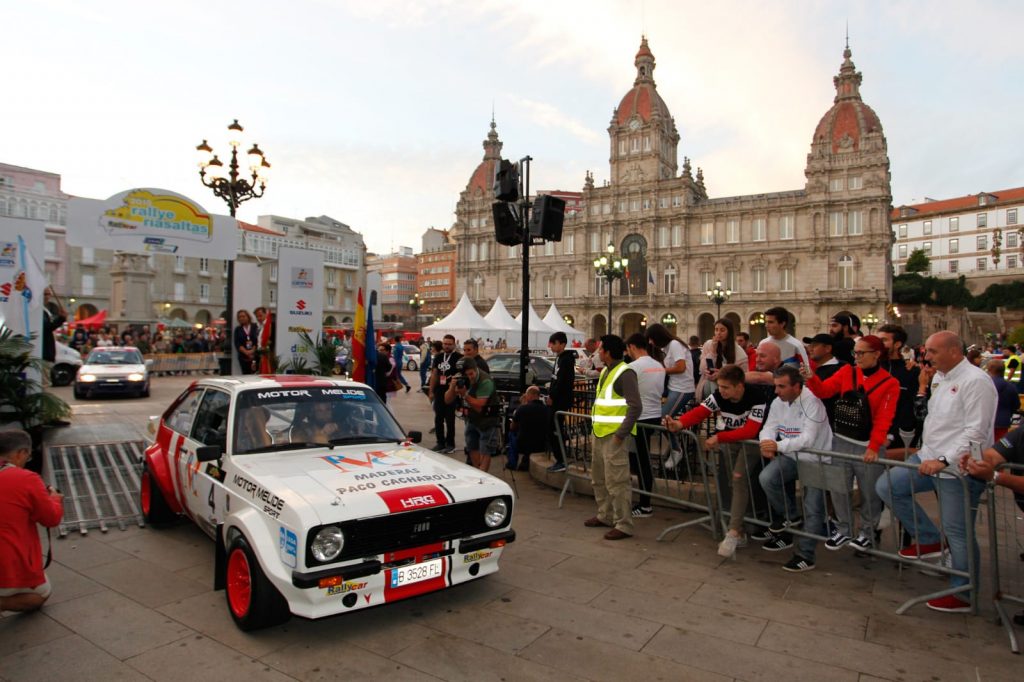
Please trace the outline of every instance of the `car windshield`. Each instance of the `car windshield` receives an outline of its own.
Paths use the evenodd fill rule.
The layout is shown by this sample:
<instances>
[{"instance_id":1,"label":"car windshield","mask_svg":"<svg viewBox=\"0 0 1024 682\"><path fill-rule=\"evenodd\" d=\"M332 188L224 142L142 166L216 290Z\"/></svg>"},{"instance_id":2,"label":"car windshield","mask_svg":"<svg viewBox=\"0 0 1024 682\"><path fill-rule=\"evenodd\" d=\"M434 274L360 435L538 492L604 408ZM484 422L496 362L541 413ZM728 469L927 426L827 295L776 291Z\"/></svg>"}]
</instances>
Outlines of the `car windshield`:
<instances>
[{"instance_id":1,"label":"car windshield","mask_svg":"<svg viewBox=\"0 0 1024 682\"><path fill-rule=\"evenodd\" d=\"M402 428L373 391L365 388L333 385L322 387L251 389L239 394L236 405L233 454L241 454L298 449L323 445L332 447L359 444L398 442L405 438Z\"/></svg>"},{"instance_id":2,"label":"car windshield","mask_svg":"<svg viewBox=\"0 0 1024 682\"><path fill-rule=\"evenodd\" d=\"M87 364L114 365L129 365L142 364L143 360L139 351L117 351L104 349L106 350L95 350L90 353L87 359Z\"/></svg>"}]
</instances>

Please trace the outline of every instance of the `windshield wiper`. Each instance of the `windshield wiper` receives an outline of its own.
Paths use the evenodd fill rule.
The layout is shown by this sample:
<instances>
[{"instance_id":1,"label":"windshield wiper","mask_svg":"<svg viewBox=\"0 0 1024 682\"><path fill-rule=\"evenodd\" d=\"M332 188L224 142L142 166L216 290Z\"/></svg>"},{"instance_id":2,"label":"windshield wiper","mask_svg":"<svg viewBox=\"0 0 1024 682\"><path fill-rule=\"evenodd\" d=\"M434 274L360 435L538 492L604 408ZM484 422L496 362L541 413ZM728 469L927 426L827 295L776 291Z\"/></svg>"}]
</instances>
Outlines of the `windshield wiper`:
<instances>
[{"instance_id":1,"label":"windshield wiper","mask_svg":"<svg viewBox=\"0 0 1024 682\"><path fill-rule=\"evenodd\" d=\"M373 434L365 434L363 435L353 435L331 439L329 442L331 446L340 445L364 444L377 443L390 443L396 440L392 438L387 438Z\"/></svg>"},{"instance_id":2,"label":"windshield wiper","mask_svg":"<svg viewBox=\"0 0 1024 682\"><path fill-rule=\"evenodd\" d=\"M247 450L243 453L238 454L250 454L272 452L299 449L326 447L333 450L334 443L294 442L288 443L280 443L263 446Z\"/></svg>"}]
</instances>

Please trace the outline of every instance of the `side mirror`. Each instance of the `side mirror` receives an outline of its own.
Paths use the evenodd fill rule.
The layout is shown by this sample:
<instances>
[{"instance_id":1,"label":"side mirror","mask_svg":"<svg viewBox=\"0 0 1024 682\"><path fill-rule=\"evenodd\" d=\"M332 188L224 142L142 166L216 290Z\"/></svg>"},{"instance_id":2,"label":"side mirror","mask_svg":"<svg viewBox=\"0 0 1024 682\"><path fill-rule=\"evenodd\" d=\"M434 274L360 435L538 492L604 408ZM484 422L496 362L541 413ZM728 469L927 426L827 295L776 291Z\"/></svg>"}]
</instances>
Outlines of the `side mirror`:
<instances>
[{"instance_id":1,"label":"side mirror","mask_svg":"<svg viewBox=\"0 0 1024 682\"><path fill-rule=\"evenodd\" d=\"M417 444L421 443L423 438L421 431L409 431L407 435L409 439L412 443Z\"/></svg>"},{"instance_id":2,"label":"side mirror","mask_svg":"<svg viewBox=\"0 0 1024 682\"><path fill-rule=\"evenodd\" d=\"M223 451L222 447L215 445L199 446L195 451L197 462L204 462L215 461L221 458Z\"/></svg>"},{"instance_id":3,"label":"side mirror","mask_svg":"<svg viewBox=\"0 0 1024 682\"><path fill-rule=\"evenodd\" d=\"M154 363L154 359L150 358L144 360L144 364L147 369L151 369L153 367Z\"/></svg>"}]
</instances>

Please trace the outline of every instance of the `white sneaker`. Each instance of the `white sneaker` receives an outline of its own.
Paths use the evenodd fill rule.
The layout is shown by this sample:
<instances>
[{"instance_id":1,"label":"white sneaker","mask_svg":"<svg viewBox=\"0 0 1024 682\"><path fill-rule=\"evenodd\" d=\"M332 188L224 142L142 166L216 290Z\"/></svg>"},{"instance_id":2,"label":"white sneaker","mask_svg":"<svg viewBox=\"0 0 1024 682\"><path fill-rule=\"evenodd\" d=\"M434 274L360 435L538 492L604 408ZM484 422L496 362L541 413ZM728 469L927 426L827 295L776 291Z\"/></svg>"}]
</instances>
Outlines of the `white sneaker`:
<instances>
[{"instance_id":1,"label":"white sneaker","mask_svg":"<svg viewBox=\"0 0 1024 682\"><path fill-rule=\"evenodd\" d=\"M719 543L717 553L721 556L727 558L735 558L736 549L747 546L747 540L746 536L736 536L727 533L724 539Z\"/></svg>"},{"instance_id":2,"label":"white sneaker","mask_svg":"<svg viewBox=\"0 0 1024 682\"><path fill-rule=\"evenodd\" d=\"M673 470L680 461L682 460L683 454L680 450L671 450L669 457L665 461L664 468L667 470Z\"/></svg>"}]
</instances>

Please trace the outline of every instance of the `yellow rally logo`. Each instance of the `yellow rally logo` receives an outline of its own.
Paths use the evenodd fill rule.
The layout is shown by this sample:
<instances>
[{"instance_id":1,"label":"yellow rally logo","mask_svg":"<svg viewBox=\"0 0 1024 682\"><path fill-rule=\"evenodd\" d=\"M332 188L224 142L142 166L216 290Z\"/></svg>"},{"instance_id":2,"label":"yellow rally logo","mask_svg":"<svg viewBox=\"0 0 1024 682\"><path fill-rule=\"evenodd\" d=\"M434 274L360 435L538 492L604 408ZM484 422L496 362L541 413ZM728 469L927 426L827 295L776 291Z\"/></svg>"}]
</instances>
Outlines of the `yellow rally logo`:
<instances>
[{"instance_id":1,"label":"yellow rally logo","mask_svg":"<svg viewBox=\"0 0 1024 682\"><path fill-rule=\"evenodd\" d=\"M465 555L463 559L464 563L469 563L480 560L485 559L489 557L493 554L493 551L478 551Z\"/></svg>"},{"instance_id":2,"label":"yellow rally logo","mask_svg":"<svg viewBox=\"0 0 1024 682\"><path fill-rule=\"evenodd\" d=\"M367 583L365 582L358 582L350 581L334 586L330 586L326 588L326 595L329 596L360 590L366 587Z\"/></svg>"},{"instance_id":3,"label":"yellow rally logo","mask_svg":"<svg viewBox=\"0 0 1024 682\"><path fill-rule=\"evenodd\" d=\"M141 234L173 236L204 241L213 240L213 222L210 215L200 212L198 207L178 196L155 194L145 190L134 190L124 196L122 206L105 211L100 221L103 227L111 234L125 230L134 231Z\"/></svg>"}]
</instances>

